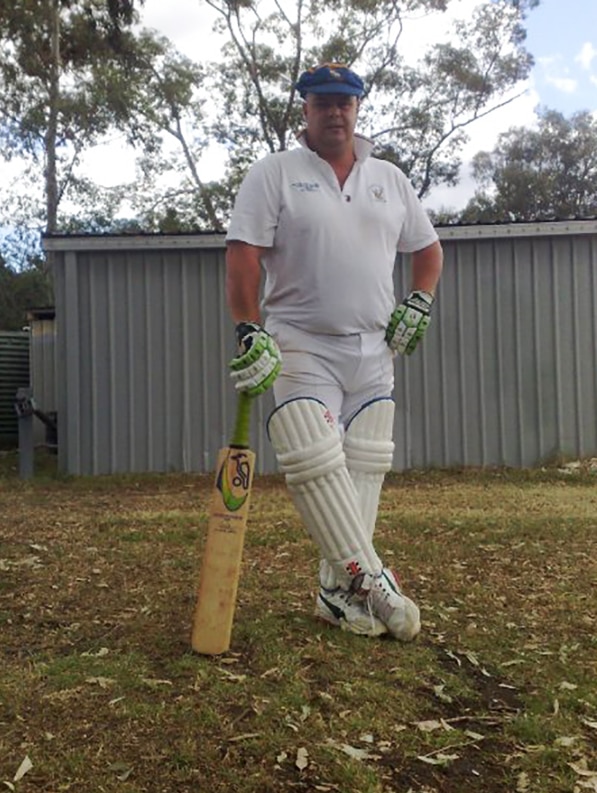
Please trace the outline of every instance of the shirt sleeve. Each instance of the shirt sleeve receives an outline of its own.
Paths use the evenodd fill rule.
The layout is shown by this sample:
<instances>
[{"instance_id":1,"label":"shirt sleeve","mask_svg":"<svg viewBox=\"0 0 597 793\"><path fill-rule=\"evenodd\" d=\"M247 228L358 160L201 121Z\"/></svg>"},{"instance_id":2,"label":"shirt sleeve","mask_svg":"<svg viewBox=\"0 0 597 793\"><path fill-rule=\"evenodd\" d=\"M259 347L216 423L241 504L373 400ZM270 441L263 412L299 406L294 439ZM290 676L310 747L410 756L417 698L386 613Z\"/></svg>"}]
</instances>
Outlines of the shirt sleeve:
<instances>
[{"instance_id":1,"label":"shirt sleeve","mask_svg":"<svg viewBox=\"0 0 597 793\"><path fill-rule=\"evenodd\" d=\"M273 246L280 210L280 189L279 170L275 155L269 155L252 165L242 182L237 194L226 237L226 241L241 241L252 245L269 248Z\"/></svg>"},{"instance_id":2,"label":"shirt sleeve","mask_svg":"<svg viewBox=\"0 0 597 793\"><path fill-rule=\"evenodd\" d=\"M402 253L411 253L427 247L440 239L428 215L408 178L398 168L399 188L406 210L404 222L397 245L398 251Z\"/></svg>"}]
</instances>

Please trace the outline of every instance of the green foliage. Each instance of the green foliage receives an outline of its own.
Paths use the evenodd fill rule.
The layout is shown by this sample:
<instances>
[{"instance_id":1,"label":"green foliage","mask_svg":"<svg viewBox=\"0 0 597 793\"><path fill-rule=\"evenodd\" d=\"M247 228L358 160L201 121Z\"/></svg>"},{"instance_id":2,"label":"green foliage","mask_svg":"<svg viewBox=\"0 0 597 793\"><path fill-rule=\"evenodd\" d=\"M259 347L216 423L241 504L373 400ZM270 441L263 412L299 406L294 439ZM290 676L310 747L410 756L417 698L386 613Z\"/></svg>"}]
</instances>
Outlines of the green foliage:
<instances>
[{"instance_id":1,"label":"green foliage","mask_svg":"<svg viewBox=\"0 0 597 793\"><path fill-rule=\"evenodd\" d=\"M27 323L27 313L30 309L48 306L53 303L51 284L48 276L41 267L32 267L19 271L14 270L6 265L0 257L0 331L14 331L21 330Z\"/></svg>"},{"instance_id":2,"label":"green foliage","mask_svg":"<svg viewBox=\"0 0 597 793\"><path fill-rule=\"evenodd\" d=\"M597 212L597 122L588 111L577 112L568 119L556 110L543 109L538 112L538 124L536 129L514 127L499 136L498 141L492 152L479 152L474 159L474 174L482 188L469 203L461 218L466 221L527 220L596 216Z\"/></svg>"},{"instance_id":3,"label":"green foliage","mask_svg":"<svg viewBox=\"0 0 597 793\"><path fill-rule=\"evenodd\" d=\"M7 160L18 158L26 170L0 203L0 223L8 223L25 240L43 231L118 230L123 224L148 230L224 229L239 183L250 164L261 155L289 148L303 123L301 106L293 86L303 68L327 59L348 62L365 78L366 90L359 126L376 141L376 155L400 165L424 197L434 185L457 183L461 150L470 124L512 98L512 89L528 74L532 60L525 48L524 18L539 0L480 3L472 16L445 33L445 39L421 52L417 63L404 59L402 43L410 18L458 9L457 0L411 0L398 4L391 0L306 0L271 5L264 0L205 0L217 16L216 30L224 36L222 56L217 63L196 63L178 53L167 40L133 27L143 3L126 0L17 0L0 8L0 153ZM128 144L138 167L134 183L106 189L81 177L80 167L84 154L116 133ZM215 144L227 155L222 181L207 185L201 178L198 163Z\"/></svg>"},{"instance_id":4,"label":"green foliage","mask_svg":"<svg viewBox=\"0 0 597 793\"><path fill-rule=\"evenodd\" d=\"M335 0L333 4L316 2L296 3L293 8L267 12L263 3L253 2L248 9L233 9L223 0L208 0L208 4L220 13L220 29L228 35L225 61L213 67L213 83L221 97L216 127L217 139L231 149L232 170L238 173L247 161L267 151L273 152L287 149L302 121L293 86L300 71L311 64L328 60L343 61L353 66L366 80L366 100L361 111L361 125L377 143L376 155L399 164L415 184L421 197L427 194L434 184L456 184L460 162L459 153L466 138L466 127L499 106L513 86L528 75L533 60L524 47L523 19L538 0L513 3L480 3L469 20L457 22L451 36L422 53L418 64L407 64L400 52L400 41L410 14L441 13L451 5L449 0L413 0L405 4L359 0Z\"/></svg>"}]
</instances>

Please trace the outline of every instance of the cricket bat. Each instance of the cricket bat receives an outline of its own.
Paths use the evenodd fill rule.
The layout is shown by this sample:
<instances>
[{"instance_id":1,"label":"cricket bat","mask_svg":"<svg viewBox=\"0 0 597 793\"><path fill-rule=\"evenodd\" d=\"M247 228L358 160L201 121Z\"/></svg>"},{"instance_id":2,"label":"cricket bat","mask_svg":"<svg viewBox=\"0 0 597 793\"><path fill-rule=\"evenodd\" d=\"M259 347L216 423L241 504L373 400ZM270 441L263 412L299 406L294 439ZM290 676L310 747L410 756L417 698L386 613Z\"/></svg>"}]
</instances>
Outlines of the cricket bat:
<instances>
[{"instance_id":1,"label":"cricket bat","mask_svg":"<svg viewBox=\"0 0 597 793\"><path fill-rule=\"evenodd\" d=\"M233 621L235 609L255 461L255 455L249 448L249 440L251 397L240 392L238 399L235 426L229 446L220 450L217 461L215 483L211 499L206 540L201 567L197 600L193 620L191 644L194 651L201 654L214 655L225 653L230 647Z\"/></svg>"}]
</instances>

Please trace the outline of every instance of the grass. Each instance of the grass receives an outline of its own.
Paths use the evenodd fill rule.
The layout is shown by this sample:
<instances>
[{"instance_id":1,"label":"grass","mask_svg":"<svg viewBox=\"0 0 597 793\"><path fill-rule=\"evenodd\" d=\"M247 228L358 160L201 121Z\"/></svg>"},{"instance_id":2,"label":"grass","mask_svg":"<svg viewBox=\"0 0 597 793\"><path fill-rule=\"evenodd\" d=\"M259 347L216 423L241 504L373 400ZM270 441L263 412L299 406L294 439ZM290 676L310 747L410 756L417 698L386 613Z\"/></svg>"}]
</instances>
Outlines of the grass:
<instances>
[{"instance_id":1,"label":"grass","mask_svg":"<svg viewBox=\"0 0 597 793\"><path fill-rule=\"evenodd\" d=\"M231 651L217 658L198 657L189 650L189 635L212 477L181 475L74 478L57 476L51 459L41 459L34 480L20 482L14 458L3 454L0 467L0 787L22 791L124 793L330 791L345 793L516 793L566 793L597 789L597 630L597 477L590 467L507 470L411 472L387 477L375 540L385 559L399 570L405 587L422 607L423 633L413 645L358 638L320 624L312 616L317 557L278 477L261 477L256 481ZM33 765L21 779L14 779L25 756Z\"/></svg>"}]
</instances>

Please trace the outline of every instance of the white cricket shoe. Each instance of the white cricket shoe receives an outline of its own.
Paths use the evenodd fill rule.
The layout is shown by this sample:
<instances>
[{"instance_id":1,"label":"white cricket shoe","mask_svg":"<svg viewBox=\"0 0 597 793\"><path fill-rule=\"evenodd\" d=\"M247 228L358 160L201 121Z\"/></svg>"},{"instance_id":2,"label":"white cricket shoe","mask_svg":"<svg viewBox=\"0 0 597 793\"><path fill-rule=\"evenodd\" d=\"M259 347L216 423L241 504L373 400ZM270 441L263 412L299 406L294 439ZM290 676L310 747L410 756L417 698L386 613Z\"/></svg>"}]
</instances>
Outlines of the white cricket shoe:
<instances>
[{"instance_id":1,"label":"white cricket shoe","mask_svg":"<svg viewBox=\"0 0 597 793\"><path fill-rule=\"evenodd\" d=\"M373 614L383 622L392 636L402 641L411 641L420 631L420 613L416 604L402 593L395 575L392 570L385 567L379 575L364 574L354 579L353 584L356 596L360 596L367 605Z\"/></svg>"},{"instance_id":2,"label":"white cricket shoe","mask_svg":"<svg viewBox=\"0 0 597 793\"><path fill-rule=\"evenodd\" d=\"M325 621L346 631L359 635L374 637L387 633L387 626L373 614L369 604L360 597L339 587L332 589L320 588L315 605L315 615Z\"/></svg>"}]
</instances>

